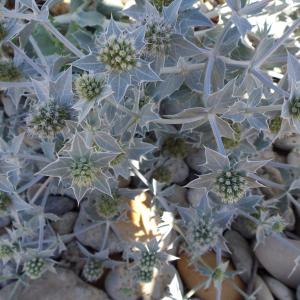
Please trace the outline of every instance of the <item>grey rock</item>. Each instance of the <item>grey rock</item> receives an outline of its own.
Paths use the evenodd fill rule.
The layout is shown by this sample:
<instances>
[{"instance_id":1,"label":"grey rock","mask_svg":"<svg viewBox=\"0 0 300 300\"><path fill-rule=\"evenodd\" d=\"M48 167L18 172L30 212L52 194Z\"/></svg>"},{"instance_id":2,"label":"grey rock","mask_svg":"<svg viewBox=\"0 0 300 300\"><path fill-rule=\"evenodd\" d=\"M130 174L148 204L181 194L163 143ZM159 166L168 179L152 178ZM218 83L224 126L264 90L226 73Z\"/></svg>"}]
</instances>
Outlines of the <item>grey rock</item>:
<instances>
[{"instance_id":1,"label":"grey rock","mask_svg":"<svg viewBox=\"0 0 300 300\"><path fill-rule=\"evenodd\" d=\"M185 206L187 206L187 189L181 186L175 184L175 185L172 186L172 192L171 194L166 196L167 200L176 205Z\"/></svg>"},{"instance_id":2,"label":"grey rock","mask_svg":"<svg viewBox=\"0 0 300 300\"><path fill-rule=\"evenodd\" d=\"M253 255L250 247L248 243L238 232L234 231L227 231L224 236L228 243L227 244L228 247L231 252L231 255L232 261L236 269L243 272L239 275L245 283L249 281L251 277L253 262Z\"/></svg>"},{"instance_id":3,"label":"grey rock","mask_svg":"<svg viewBox=\"0 0 300 300\"><path fill-rule=\"evenodd\" d=\"M300 300L300 285L298 285L296 293L297 300Z\"/></svg>"},{"instance_id":4,"label":"grey rock","mask_svg":"<svg viewBox=\"0 0 300 300\"><path fill-rule=\"evenodd\" d=\"M155 267L152 281L148 283L139 283L135 280L131 280L133 279L132 273L124 267L119 267L115 269L110 271L105 281L105 288L109 296L114 300L136 300L140 299L147 300L161 300L164 295L165 289L170 283L175 276L177 276L179 282L179 286L182 292L182 284L179 276L175 268L171 265L164 265L160 271L160 273Z\"/></svg>"},{"instance_id":5,"label":"grey rock","mask_svg":"<svg viewBox=\"0 0 300 300\"><path fill-rule=\"evenodd\" d=\"M61 235L68 234L72 232L73 232L73 228L78 215L78 214L79 213L70 211L70 212L65 213L61 218L61 219L55 222L52 222L52 226L57 233Z\"/></svg>"},{"instance_id":6,"label":"grey rock","mask_svg":"<svg viewBox=\"0 0 300 300\"><path fill-rule=\"evenodd\" d=\"M77 205L76 201L72 199L62 196L55 196L51 195L50 197L49 195L45 208L45 212L50 213L57 214L55 215L61 216L66 213L73 210Z\"/></svg>"},{"instance_id":7,"label":"grey rock","mask_svg":"<svg viewBox=\"0 0 300 300\"><path fill-rule=\"evenodd\" d=\"M250 221L244 217L242 216L238 216L234 221L232 224L231 228L237 231L244 237L247 239L249 239L254 238L256 233L255 224Z\"/></svg>"},{"instance_id":8,"label":"grey rock","mask_svg":"<svg viewBox=\"0 0 300 300\"><path fill-rule=\"evenodd\" d=\"M296 133L291 133L293 134L288 134L283 136L283 137L277 139L274 144L275 144L275 146L283 150L287 150L287 151L291 150L296 147L299 147L300 145L300 135Z\"/></svg>"},{"instance_id":9,"label":"grey rock","mask_svg":"<svg viewBox=\"0 0 300 300\"><path fill-rule=\"evenodd\" d=\"M2 216L4 217L0 217L0 229L5 227L9 225L11 220L10 221L10 217L8 216Z\"/></svg>"},{"instance_id":10,"label":"grey rock","mask_svg":"<svg viewBox=\"0 0 300 300\"><path fill-rule=\"evenodd\" d=\"M273 294L278 300L295 300L295 297L293 292L287 287L282 283L274 278L273 278L269 276L264 276L263 278L266 283Z\"/></svg>"},{"instance_id":11,"label":"grey rock","mask_svg":"<svg viewBox=\"0 0 300 300\"><path fill-rule=\"evenodd\" d=\"M205 188L201 189L189 189L187 193L187 198L189 203L194 207L196 207L198 205L205 194L206 192Z\"/></svg>"},{"instance_id":12,"label":"grey rock","mask_svg":"<svg viewBox=\"0 0 300 300\"><path fill-rule=\"evenodd\" d=\"M94 224L90 219L86 213L85 209L88 203L87 201L81 203L80 207L80 211L77 219L74 226L74 230L73 230L78 241L80 241L83 245L88 246L96 250L100 250L102 244L102 240L104 236L105 228L106 225L104 223L100 224ZM111 251L116 252L121 251L120 244L114 234L110 231L108 242L108 246ZM87 230L86 231L87 227L92 227Z\"/></svg>"},{"instance_id":13,"label":"grey rock","mask_svg":"<svg viewBox=\"0 0 300 300\"><path fill-rule=\"evenodd\" d=\"M283 237L279 239L274 236L269 236L265 241L265 242L257 246L255 250L255 254L259 261L268 272L274 277L289 287L293 288L297 287L299 283L300 273L300 269L299 267L295 270L291 276L289 276L295 265L295 259L299 256L300 250L300 241L288 239Z\"/></svg>"},{"instance_id":14,"label":"grey rock","mask_svg":"<svg viewBox=\"0 0 300 300\"><path fill-rule=\"evenodd\" d=\"M186 158L186 162L190 168L199 173L203 173L202 172L204 169L202 165L206 162L205 153L204 149L200 148L201 149L193 149L191 150Z\"/></svg>"},{"instance_id":15,"label":"grey rock","mask_svg":"<svg viewBox=\"0 0 300 300\"><path fill-rule=\"evenodd\" d=\"M84 282L75 274L71 271L66 269L57 268L57 273L47 272L40 278L36 280L32 280L23 288L18 290L14 298L14 299L31 300L88 300L109 300L106 294L102 291ZM0 300L5 300L9 299L9 295L13 287L12 285L8 285L0 291Z\"/></svg>"},{"instance_id":16,"label":"grey rock","mask_svg":"<svg viewBox=\"0 0 300 300\"><path fill-rule=\"evenodd\" d=\"M258 293L256 295L256 300L274 300L274 298L268 287L261 277L258 275L256 275L254 286L254 290L259 289Z\"/></svg>"},{"instance_id":17,"label":"grey rock","mask_svg":"<svg viewBox=\"0 0 300 300\"><path fill-rule=\"evenodd\" d=\"M189 169L187 165L184 161L180 159L171 158L167 160L164 165L166 167L170 170L171 174L171 181L172 183L176 183L178 184L184 182L185 180L189 175Z\"/></svg>"}]
</instances>

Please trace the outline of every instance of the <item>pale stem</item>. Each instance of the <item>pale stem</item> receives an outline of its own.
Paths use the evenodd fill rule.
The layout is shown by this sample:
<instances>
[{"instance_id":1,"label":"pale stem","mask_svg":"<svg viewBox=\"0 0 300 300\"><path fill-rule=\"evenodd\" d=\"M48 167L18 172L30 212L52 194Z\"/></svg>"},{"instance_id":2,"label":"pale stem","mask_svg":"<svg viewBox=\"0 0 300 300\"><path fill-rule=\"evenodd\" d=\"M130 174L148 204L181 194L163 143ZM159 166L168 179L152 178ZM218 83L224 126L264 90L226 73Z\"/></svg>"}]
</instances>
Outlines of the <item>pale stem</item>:
<instances>
[{"instance_id":1,"label":"pale stem","mask_svg":"<svg viewBox=\"0 0 300 300\"><path fill-rule=\"evenodd\" d=\"M211 114L209 114L208 117L209 122L211 127L217 144L218 150L218 152L224 155L226 154L226 153L222 140L220 133L215 117L215 115Z\"/></svg>"},{"instance_id":2,"label":"pale stem","mask_svg":"<svg viewBox=\"0 0 300 300\"><path fill-rule=\"evenodd\" d=\"M17 193L21 193L23 192L39 181L45 176L37 176L35 177L27 183L25 184L17 190Z\"/></svg>"},{"instance_id":3,"label":"pale stem","mask_svg":"<svg viewBox=\"0 0 300 300\"><path fill-rule=\"evenodd\" d=\"M255 66L258 67L264 62L281 46L294 30L298 29L297 28L300 24L300 18L298 18L283 34L279 39L277 39L269 50L266 50L265 54L258 60L255 62Z\"/></svg>"},{"instance_id":4,"label":"pale stem","mask_svg":"<svg viewBox=\"0 0 300 300\"><path fill-rule=\"evenodd\" d=\"M76 47L63 35L48 21L44 22L42 22L42 24L45 28L47 30L53 34L59 41L63 43L66 48L67 48L74 54L78 57L81 58L84 56L84 53L83 53Z\"/></svg>"},{"instance_id":5,"label":"pale stem","mask_svg":"<svg viewBox=\"0 0 300 300\"><path fill-rule=\"evenodd\" d=\"M52 177L48 177L48 178L40 187L34 195L32 199L30 200L30 204L33 204L35 202L42 192L47 186L51 181L53 179Z\"/></svg>"},{"instance_id":6,"label":"pale stem","mask_svg":"<svg viewBox=\"0 0 300 300\"><path fill-rule=\"evenodd\" d=\"M107 220L105 224L105 230L102 244L101 249L102 252L105 248L107 242L110 226L110 222Z\"/></svg>"}]
</instances>

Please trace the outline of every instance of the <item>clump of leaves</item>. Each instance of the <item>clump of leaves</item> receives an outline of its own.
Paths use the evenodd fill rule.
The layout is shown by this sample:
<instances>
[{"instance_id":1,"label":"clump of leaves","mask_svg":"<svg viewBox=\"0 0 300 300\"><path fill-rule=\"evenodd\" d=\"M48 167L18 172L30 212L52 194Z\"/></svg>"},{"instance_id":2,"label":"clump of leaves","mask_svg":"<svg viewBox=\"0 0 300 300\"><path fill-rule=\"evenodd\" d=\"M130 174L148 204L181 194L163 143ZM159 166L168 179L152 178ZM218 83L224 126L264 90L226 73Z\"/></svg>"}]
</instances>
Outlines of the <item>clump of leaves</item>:
<instances>
[{"instance_id":1,"label":"clump of leaves","mask_svg":"<svg viewBox=\"0 0 300 300\"><path fill-rule=\"evenodd\" d=\"M1 61L0 64L0 81L11 82L9 81L14 81L18 80L21 76L21 73L17 66L12 62L10 61Z\"/></svg>"}]
</instances>

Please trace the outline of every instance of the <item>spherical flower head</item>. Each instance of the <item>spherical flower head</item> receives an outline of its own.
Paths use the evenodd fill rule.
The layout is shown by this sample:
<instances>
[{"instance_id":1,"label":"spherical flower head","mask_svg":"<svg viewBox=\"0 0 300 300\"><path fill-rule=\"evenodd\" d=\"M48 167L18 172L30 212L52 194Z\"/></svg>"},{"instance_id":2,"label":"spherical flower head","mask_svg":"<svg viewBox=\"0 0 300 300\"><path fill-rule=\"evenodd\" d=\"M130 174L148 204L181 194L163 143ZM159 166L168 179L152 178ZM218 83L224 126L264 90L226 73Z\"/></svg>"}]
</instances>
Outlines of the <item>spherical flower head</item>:
<instances>
[{"instance_id":1,"label":"spherical flower head","mask_svg":"<svg viewBox=\"0 0 300 300\"><path fill-rule=\"evenodd\" d=\"M153 275L153 269L151 270L145 270L139 269L138 272L138 280L141 282L147 283L152 281Z\"/></svg>"},{"instance_id":2,"label":"spherical flower head","mask_svg":"<svg viewBox=\"0 0 300 300\"><path fill-rule=\"evenodd\" d=\"M238 202L240 198L244 195L246 188L246 183L244 178L243 177L242 172L236 170L232 168L233 169L228 169L223 171L216 177L215 186L215 191L221 198L222 202L226 203L227 204L232 204Z\"/></svg>"},{"instance_id":3,"label":"spherical flower head","mask_svg":"<svg viewBox=\"0 0 300 300\"><path fill-rule=\"evenodd\" d=\"M215 282L216 281L222 282L224 279L225 275L221 268L218 267L213 271L212 278Z\"/></svg>"},{"instance_id":4,"label":"spherical flower head","mask_svg":"<svg viewBox=\"0 0 300 300\"><path fill-rule=\"evenodd\" d=\"M281 127L282 122L282 118L279 116L275 116L275 117L269 120L269 128L271 132L271 133L275 134L278 133Z\"/></svg>"},{"instance_id":5,"label":"spherical flower head","mask_svg":"<svg viewBox=\"0 0 300 300\"><path fill-rule=\"evenodd\" d=\"M148 251L144 250L146 251L142 251L141 256L139 263L139 267L141 270L148 271L152 271L155 266L157 262L157 255L155 251Z\"/></svg>"},{"instance_id":6,"label":"spherical flower head","mask_svg":"<svg viewBox=\"0 0 300 300\"><path fill-rule=\"evenodd\" d=\"M113 195L113 197L111 197L108 195L103 194L101 197L97 198L95 202L95 209L97 213L100 217L108 219L112 218L118 214L119 210L118 211L119 205L119 199L118 195Z\"/></svg>"},{"instance_id":7,"label":"spherical flower head","mask_svg":"<svg viewBox=\"0 0 300 300\"><path fill-rule=\"evenodd\" d=\"M71 175L73 183L79 186L80 187L84 187L91 186L96 177L96 170L92 163L88 158L83 157L81 158L72 162L71 167Z\"/></svg>"},{"instance_id":8,"label":"spherical flower head","mask_svg":"<svg viewBox=\"0 0 300 300\"><path fill-rule=\"evenodd\" d=\"M153 178L159 182L162 183L169 183L171 180L172 175L169 169L163 166L159 166L161 167L156 168L152 174L152 178Z\"/></svg>"},{"instance_id":9,"label":"spherical flower head","mask_svg":"<svg viewBox=\"0 0 300 300\"><path fill-rule=\"evenodd\" d=\"M277 215L270 217L267 221L267 226L270 226L270 235L273 232L278 233L282 233L285 228L286 224L285 220L279 215Z\"/></svg>"},{"instance_id":10,"label":"spherical flower head","mask_svg":"<svg viewBox=\"0 0 300 300\"><path fill-rule=\"evenodd\" d=\"M80 98L89 101L93 100L96 97L100 95L103 89L104 85L104 81L100 79L93 75L92 75L85 74L76 79L75 86L76 91Z\"/></svg>"},{"instance_id":11,"label":"spherical flower head","mask_svg":"<svg viewBox=\"0 0 300 300\"><path fill-rule=\"evenodd\" d=\"M83 268L82 274L86 280L90 282L94 282L98 280L101 276L103 273L103 267L101 262L94 259L91 259L87 261Z\"/></svg>"},{"instance_id":12,"label":"spherical flower head","mask_svg":"<svg viewBox=\"0 0 300 300\"><path fill-rule=\"evenodd\" d=\"M68 108L64 106L57 104L55 101L51 100L41 104L36 108L32 111L31 115L27 118L27 125L29 129L32 134L42 138L54 137L58 133L62 131L66 125L66 121L70 118L70 112Z\"/></svg>"},{"instance_id":13,"label":"spherical flower head","mask_svg":"<svg viewBox=\"0 0 300 300\"><path fill-rule=\"evenodd\" d=\"M123 72L129 71L135 67L138 64L137 59L137 52L135 48L134 43L132 40L121 35L120 37L112 36L107 40L105 45L101 49L98 56L99 61L106 65L108 69L114 71L119 72Z\"/></svg>"},{"instance_id":14,"label":"spherical flower head","mask_svg":"<svg viewBox=\"0 0 300 300\"><path fill-rule=\"evenodd\" d=\"M14 254L14 250L13 247L7 244L1 244L0 247L0 259L7 259L11 258Z\"/></svg>"},{"instance_id":15,"label":"spherical flower head","mask_svg":"<svg viewBox=\"0 0 300 300\"><path fill-rule=\"evenodd\" d=\"M149 18L146 23L145 37L145 41L147 50L151 52L152 51L156 52L157 51L161 51L168 48L170 46L172 30L172 26L165 24L163 20L158 18L159 19L155 19Z\"/></svg>"},{"instance_id":16,"label":"spherical flower head","mask_svg":"<svg viewBox=\"0 0 300 300\"><path fill-rule=\"evenodd\" d=\"M0 214L6 212L9 207L10 206L12 202L9 196L5 193L0 191Z\"/></svg>"},{"instance_id":17,"label":"spherical flower head","mask_svg":"<svg viewBox=\"0 0 300 300\"><path fill-rule=\"evenodd\" d=\"M7 61L4 61L0 62L0 81L8 82L10 81L14 81L20 78L21 74L20 70L12 63L14 62Z\"/></svg>"},{"instance_id":18,"label":"spherical flower head","mask_svg":"<svg viewBox=\"0 0 300 300\"><path fill-rule=\"evenodd\" d=\"M290 101L289 106L289 111L291 115L295 118L299 119L300 117L300 97L298 96L299 97L295 97Z\"/></svg>"},{"instance_id":19,"label":"spherical flower head","mask_svg":"<svg viewBox=\"0 0 300 300\"><path fill-rule=\"evenodd\" d=\"M221 229L215 224L213 219L204 215L200 215L196 222L194 221L188 224L186 237L188 243L188 247L192 254L197 254L206 252L209 249L214 247L217 243Z\"/></svg>"},{"instance_id":20,"label":"spherical flower head","mask_svg":"<svg viewBox=\"0 0 300 300\"><path fill-rule=\"evenodd\" d=\"M187 156L187 146L184 140L185 139L170 137L166 139L165 140L162 146L162 151L163 153L172 157L183 159L184 158Z\"/></svg>"},{"instance_id":21,"label":"spherical flower head","mask_svg":"<svg viewBox=\"0 0 300 300\"><path fill-rule=\"evenodd\" d=\"M36 279L40 277L45 269L46 265L45 260L39 257L36 257L24 263L24 270L27 276L31 278L32 279Z\"/></svg>"}]
</instances>

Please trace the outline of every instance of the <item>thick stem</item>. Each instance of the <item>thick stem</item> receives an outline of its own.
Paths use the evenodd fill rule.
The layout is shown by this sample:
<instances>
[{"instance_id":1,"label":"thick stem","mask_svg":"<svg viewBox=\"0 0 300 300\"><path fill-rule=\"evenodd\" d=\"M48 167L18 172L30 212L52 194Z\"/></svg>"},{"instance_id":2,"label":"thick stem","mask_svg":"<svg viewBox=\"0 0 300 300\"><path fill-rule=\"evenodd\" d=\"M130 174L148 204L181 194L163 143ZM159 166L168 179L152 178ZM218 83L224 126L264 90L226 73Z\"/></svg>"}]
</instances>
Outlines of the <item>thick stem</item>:
<instances>
[{"instance_id":1,"label":"thick stem","mask_svg":"<svg viewBox=\"0 0 300 300\"><path fill-rule=\"evenodd\" d=\"M107 242L109 232L110 226L110 222L108 221L106 221L105 226L105 231L102 244L101 249L102 252L105 249Z\"/></svg>"}]
</instances>

